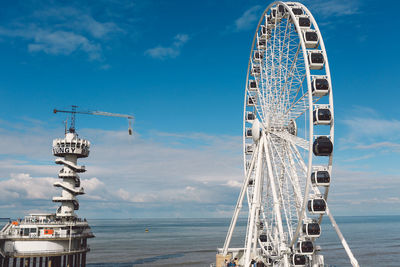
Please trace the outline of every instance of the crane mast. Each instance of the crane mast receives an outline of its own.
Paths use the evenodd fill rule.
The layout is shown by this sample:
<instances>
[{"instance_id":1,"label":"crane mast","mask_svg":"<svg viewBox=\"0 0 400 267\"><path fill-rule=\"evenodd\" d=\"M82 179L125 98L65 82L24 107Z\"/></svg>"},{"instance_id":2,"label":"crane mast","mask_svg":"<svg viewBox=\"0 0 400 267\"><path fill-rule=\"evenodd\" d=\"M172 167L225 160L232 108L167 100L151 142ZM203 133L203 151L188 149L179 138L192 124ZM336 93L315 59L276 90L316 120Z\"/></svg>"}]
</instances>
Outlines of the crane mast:
<instances>
[{"instance_id":1,"label":"crane mast","mask_svg":"<svg viewBox=\"0 0 400 267\"><path fill-rule=\"evenodd\" d=\"M53 112L56 113L67 113L71 114L70 126L68 131L71 133L75 133L75 126L76 114L98 115L100 116L117 117L126 118L128 121L128 131L129 135L132 135L133 131L132 130L132 126L134 118L134 116L130 115L100 111L85 111L77 110L78 106L74 105L72 105L70 110L66 110L54 109Z\"/></svg>"}]
</instances>

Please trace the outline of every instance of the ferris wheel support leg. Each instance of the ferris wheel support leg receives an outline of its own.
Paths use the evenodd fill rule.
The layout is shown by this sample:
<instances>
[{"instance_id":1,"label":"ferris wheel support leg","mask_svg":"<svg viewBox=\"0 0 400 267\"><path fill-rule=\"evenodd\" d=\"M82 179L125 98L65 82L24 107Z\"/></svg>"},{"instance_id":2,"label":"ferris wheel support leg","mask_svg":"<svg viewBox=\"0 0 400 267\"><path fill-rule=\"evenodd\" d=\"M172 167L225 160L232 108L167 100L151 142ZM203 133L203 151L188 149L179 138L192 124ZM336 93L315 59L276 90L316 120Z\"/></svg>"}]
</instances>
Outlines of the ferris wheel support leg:
<instances>
[{"instance_id":1,"label":"ferris wheel support leg","mask_svg":"<svg viewBox=\"0 0 400 267\"><path fill-rule=\"evenodd\" d=\"M257 236L256 229L256 224L255 222L258 215L258 211L261 205L259 196L261 183L260 184L261 174L261 170L263 145L264 141L262 138L259 142L257 157L256 173L255 182L255 186L254 190L255 194L253 196L252 203L250 211L250 223L248 231L245 252L245 256L244 260L245 266L249 266L251 262L250 255L251 257L251 252L256 252L252 248L252 244L254 240L254 236Z\"/></svg>"},{"instance_id":2,"label":"ferris wheel support leg","mask_svg":"<svg viewBox=\"0 0 400 267\"><path fill-rule=\"evenodd\" d=\"M224 244L223 251L223 255L226 256L227 254L230 243L236 224L238 216L242 207L242 205L247 187L248 186L250 177L255 164L256 159L255 155L251 160L250 168L248 169L244 183L242 186L237 203L235 209L234 214L231 221L227 236ZM259 147L255 147L257 152L260 146ZM256 154L255 152L254 155Z\"/></svg>"},{"instance_id":3,"label":"ferris wheel support leg","mask_svg":"<svg viewBox=\"0 0 400 267\"><path fill-rule=\"evenodd\" d=\"M328 216L344 248L348 256L353 267L359 267L358 261L357 261L352 252L346 241L339 228L335 220L328 207L326 207L326 213Z\"/></svg>"},{"instance_id":4,"label":"ferris wheel support leg","mask_svg":"<svg viewBox=\"0 0 400 267\"><path fill-rule=\"evenodd\" d=\"M263 163L262 165L262 160L260 160L260 165L258 165L258 171L257 169L258 178L256 178L256 185L255 190L257 190L255 196L254 195L256 205L255 218L254 232L253 239L253 246L252 250L255 255L257 251L258 239L257 225L258 225L260 221L260 212L262 204L261 200L263 187L263 178L262 171L264 168ZM259 156L262 156L262 147L260 144L260 149L261 151Z\"/></svg>"},{"instance_id":5,"label":"ferris wheel support leg","mask_svg":"<svg viewBox=\"0 0 400 267\"><path fill-rule=\"evenodd\" d=\"M264 134L263 136L264 144L265 156L266 160L269 179L273 198L273 205L277 223L280 242L279 246L281 251L287 249L285 244L282 242L286 239L285 238L283 230L282 220L280 206L280 202L278 198L275 182L274 176L272 170L272 166L271 162L270 153L267 143L267 138ZM288 260L287 255L285 252L284 259L284 267L288 266Z\"/></svg>"}]
</instances>

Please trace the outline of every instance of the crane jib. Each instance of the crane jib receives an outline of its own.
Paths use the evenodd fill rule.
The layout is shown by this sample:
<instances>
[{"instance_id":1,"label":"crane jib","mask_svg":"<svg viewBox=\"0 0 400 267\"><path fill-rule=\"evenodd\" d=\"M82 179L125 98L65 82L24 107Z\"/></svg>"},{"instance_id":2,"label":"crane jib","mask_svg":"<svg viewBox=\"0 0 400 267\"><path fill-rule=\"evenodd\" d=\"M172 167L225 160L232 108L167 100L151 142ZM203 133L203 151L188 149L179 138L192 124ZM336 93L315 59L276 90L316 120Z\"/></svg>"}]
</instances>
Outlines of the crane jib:
<instances>
[{"instance_id":1,"label":"crane jib","mask_svg":"<svg viewBox=\"0 0 400 267\"><path fill-rule=\"evenodd\" d=\"M128 129L129 136L133 134L132 126L134 118L134 116L130 115L100 111L82 111L75 109L79 106L73 105L72 105L70 110L63 110L53 109L53 113L59 113L59 112L63 113L67 113L71 114L69 132L71 133L75 132L75 118L76 114L96 115L100 116L115 117L125 118L127 119L129 124ZM67 120L65 123L65 132L67 132Z\"/></svg>"}]
</instances>

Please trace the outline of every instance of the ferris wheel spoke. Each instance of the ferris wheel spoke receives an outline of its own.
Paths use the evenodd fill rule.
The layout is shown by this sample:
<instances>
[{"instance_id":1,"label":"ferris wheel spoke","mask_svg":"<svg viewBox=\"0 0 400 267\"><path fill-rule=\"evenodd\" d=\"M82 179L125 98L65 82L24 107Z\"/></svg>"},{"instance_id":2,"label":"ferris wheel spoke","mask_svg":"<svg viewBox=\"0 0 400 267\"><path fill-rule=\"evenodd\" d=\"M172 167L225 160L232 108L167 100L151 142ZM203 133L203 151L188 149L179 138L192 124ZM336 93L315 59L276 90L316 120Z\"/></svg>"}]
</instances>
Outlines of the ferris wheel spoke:
<instances>
[{"instance_id":1,"label":"ferris wheel spoke","mask_svg":"<svg viewBox=\"0 0 400 267\"><path fill-rule=\"evenodd\" d=\"M283 32L282 27L279 23L279 27L275 27L278 31L276 35L274 35L278 38L274 38L274 43L276 48L274 52L274 66L276 66L276 68L274 68L274 73L275 77L274 81L274 94L275 100L278 100L281 88L282 70L282 49L284 40L282 40ZM280 102L280 101L276 101L276 102L279 106ZM280 107L275 107L278 108Z\"/></svg>"},{"instance_id":2,"label":"ferris wheel spoke","mask_svg":"<svg viewBox=\"0 0 400 267\"><path fill-rule=\"evenodd\" d=\"M292 159L293 157L292 152L286 147L291 144L283 140L284 151L283 158L289 159L287 164L281 157L279 160L282 162L286 163L284 171L289 179L284 180L285 184L281 188L285 195L281 198L284 200L283 205L289 207L286 209L284 209L286 221L289 237L292 241L295 226L297 225L300 214L302 212L301 208L303 201L301 190L301 186L298 178L299 176L298 172L302 172L297 168ZM271 141L271 149L272 147L276 152L277 150L275 143ZM300 176L305 177L304 174L300 174Z\"/></svg>"},{"instance_id":3,"label":"ferris wheel spoke","mask_svg":"<svg viewBox=\"0 0 400 267\"><path fill-rule=\"evenodd\" d=\"M286 166L285 171L289 179L292 186L294 195L295 205L294 205L298 214L299 214L303 198L302 197L300 184L297 172L298 172L294 161L293 158L292 152L288 149L289 144L285 141L284 144L283 155L280 154L274 142L271 142L272 147L276 152L281 163L282 164ZM290 162L286 162L282 159L285 158Z\"/></svg>"},{"instance_id":4,"label":"ferris wheel spoke","mask_svg":"<svg viewBox=\"0 0 400 267\"><path fill-rule=\"evenodd\" d=\"M291 143L308 151L309 149L309 141L306 140L300 137L293 135L286 131L275 131L270 133L285 140Z\"/></svg>"},{"instance_id":5,"label":"ferris wheel spoke","mask_svg":"<svg viewBox=\"0 0 400 267\"><path fill-rule=\"evenodd\" d=\"M283 230L281 212L280 201L278 195L278 193L275 182L275 178L273 174L273 170L270 156L271 152L267 144L267 142L265 142L266 137L263 134L264 144L265 156L268 174L269 181L271 189L271 191L273 199L273 206L275 214L274 220L275 219L276 221L277 229L281 242L285 239Z\"/></svg>"},{"instance_id":6,"label":"ferris wheel spoke","mask_svg":"<svg viewBox=\"0 0 400 267\"><path fill-rule=\"evenodd\" d=\"M294 70L297 72L291 72L287 74L291 76L284 82L287 83L290 77L290 82L288 85L285 84L278 97L279 98L283 98L288 100L283 102L282 101L281 107L282 105L280 112L285 112L287 108L287 106L292 106L294 102L299 101L297 100L296 99L299 92L303 90L303 83L305 76L297 75L295 73L299 74L297 69ZM290 85L290 88L296 88L296 84L297 86L297 90L290 89L286 89L286 85L287 86ZM291 100L291 102L289 98L293 99Z\"/></svg>"},{"instance_id":7,"label":"ferris wheel spoke","mask_svg":"<svg viewBox=\"0 0 400 267\"><path fill-rule=\"evenodd\" d=\"M291 65L289 69L287 68L289 61L289 55L288 58L286 65L287 72L286 75L287 78L290 78L291 75L290 75L296 66L299 54L300 50L301 52L301 47L300 42L297 46L296 52L295 52L292 60L291 61ZM290 52L290 47L288 50L288 55ZM287 84L285 81L285 85ZM287 44L290 45L290 43Z\"/></svg>"},{"instance_id":8,"label":"ferris wheel spoke","mask_svg":"<svg viewBox=\"0 0 400 267\"><path fill-rule=\"evenodd\" d=\"M289 89L292 87L287 86L288 84L289 79L293 80L293 76L294 76L292 72L294 72L294 69L296 65L299 52L300 52L301 45L299 44L297 47L297 48L296 52L294 56L294 60L291 63L291 65L289 69L288 70L287 66L289 62L289 55L287 55L286 70L286 76L285 74L286 79L284 84L283 85L283 90L281 91L285 91L284 90L286 87L286 85L288 90ZM291 52L289 48L287 53Z\"/></svg>"},{"instance_id":9,"label":"ferris wheel spoke","mask_svg":"<svg viewBox=\"0 0 400 267\"><path fill-rule=\"evenodd\" d=\"M297 200L299 204L302 204L303 197L301 188L302 188L306 175L306 171L304 162L302 158L298 156L300 156L295 146L290 143L286 143L287 150L286 151L286 155L290 163L289 165L293 178L294 191L297 191L296 196L298 196ZM300 177L302 177L303 178L301 181ZM300 182L303 181L303 184Z\"/></svg>"},{"instance_id":10,"label":"ferris wheel spoke","mask_svg":"<svg viewBox=\"0 0 400 267\"><path fill-rule=\"evenodd\" d=\"M291 150L296 157L295 157L297 161L301 168L299 169L303 171L303 174L306 178L307 172L307 166L303 159L303 158L295 145L291 144L289 146Z\"/></svg>"},{"instance_id":11,"label":"ferris wheel spoke","mask_svg":"<svg viewBox=\"0 0 400 267\"><path fill-rule=\"evenodd\" d=\"M308 93L306 93L298 100L301 100L297 102L288 109L287 113L290 114L290 119L294 119L295 120L304 114L308 109ZM313 105L319 102L319 100L323 97L321 96L313 98Z\"/></svg>"},{"instance_id":12,"label":"ferris wheel spoke","mask_svg":"<svg viewBox=\"0 0 400 267\"><path fill-rule=\"evenodd\" d=\"M286 112L290 119L294 119L295 120L298 118L308 110L308 95L309 94L305 93L293 104L290 107Z\"/></svg>"},{"instance_id":13,"label":"ferris wheel spoke","mask_svg":"<svg viewBox=\"0 0 400 267\"><path fill-rule=\"evenodd\" d=\"M297 76L292 72L288 74L292 76L290 82L290 86L293 88L298 88L292 92L292 96L289 91L284 89L283 88L282 92L288 91L287 94L292 100L293 101L285 101L282 106L284 107L280 110L287 115L293 108L294 107L298 109L301 109L300 112L297 110L295 110L301 114L304 113L305 109L306 111L308 106L307 97L307 93L303 92L303 84L305 77L305 75L299 76L301 75ZM299 92L302 92L301 96L297 99ZM295 72L298 72L297 68Z\"/></svg>"},{"instance_id":14,"label":"ferris wheel spoke","mask_svg":"<svg viewBox=\"0 0 400 267\"><path fill-rule=\"evenodd\" d=\"M286 78L284 86L285 89L287 86L287 91L289 91L289 95L291 92L294 96L294 100L295 99L299 92L305 76L302 73L297 63L298 58L298 54L300 50L300 46L299 45L291 65L290 69L287 69L287 66L285 67L286 71ZM293 85L293 81L297 81L299 84L299 86L291 86ZM290 80L290 84L288 83Z\"/></svg>"},{"instance_id":15,"label":"ferris wheel spoke","mask_svg":"<svg viewBox=\"0 0 400 267\"><path fill-rule=\"evenodd\" d=\"M283 146L284 146L282 155L279 151L274 142L271 142L271 147L275 150L281 164L285 166L285 171L291 182L291 183L294 187L294 193L298 203L302 202L301 192L299 188L300 188L298 177L293 159L293 157L287 147L288 146L287 142L284 142ZM284 161L284 158L289 160L289 165L288 162ZM296 208L298 208L297 206L296 204Z\"/></svg>"},{"instance_id":16,"label":"ferris wheel spoke","mask_svg":"<svg viewBox=\"0 0 400 267\"><path fill-rule=\"evenodd\" d=\"M279 64L279 74L280 80L282 79L282 75L284 71L284 59L288 60L287 52L285 55L284 51L284 50L286 46L286 41L289 33L288 32L289 20L287 20L285 25L284 36L282 41L280 41L280 46L278 62ZM282 86L282 82L280 82L279 85L279 95L276 97L279 98L281 94L282 96L282 90L283 90Z\"/></svg>"},{"instance_id":17,"label":"ferris wheel spoke","mask_svg":"<svg viewBox=\"0 0 400 267\"><path fill-rule=\"evenodd\" d=\"M290 211L291 209L291 203L289 199L288 188L286 183L285 175L284 177L285 169L282 167L286 165L279 156L280 152L276 150L272 149L273 143L270 137L267 137L269 148L270 153L271 151L271 156L274 168L274 174L276 178L276 182L277 186L280 205L283 211L290 238L292 237L292 229L291 220L288 219L291 217Z\"/></svg>"},{"instance_id":18,"label":"ferris wheel spoke","mask_svg":"<svg viewBox=\"0 0 400 267\"><path fill-rule=\"evenodd\" d=\"M290 85L292 89L291 99L290 103L288 100L287 106L290 107L284 112L288 113L292 107L299 103L303 103L302 100L307 96L304 90L303 84L306 77L305 75L301 75L297 72L300 71L296 68L294 72L289 73L294 76L291 80L291 84ZM295 72L299 75L295 77Z\"/></svg>"},{"instance_id":19,"label":"ferris wheel spoke","mask_svg":"<svg viewBox=\"0 0 400 267\"><path fill-rule=\"evenodd\" d=\"M288 67L290 59L290 50L291 52L290 45L291 45L290 41L291 33L291 29L289 26L289 22L288 20L286 24L285 35L285 41L287 40L287 44L284 42L286 50L286 57L285 55L286 62L284 62L286 71L284 74L285 79L285 83L282 86L282 91L284 91L286 87L288 78ZM286 38L286 32L288 37L289 38Z\"/></svg>"},{"instance_id":20,"label":"ferris wheel spoke","mask_svg":"<svg viewBox=\"0 0 400 267\"><path fill-rule=\"evenodd\" d=\"M271 239L272 241L272 236L271 231L272 223L271 225L269 220L265 215L265 205L263 205L262 204L261 209L262 220L264 224L264 228L267 229L267 235L270 241ZM263 204L265 204L265 199L264 202Z\"/></svg>"},{"instance_id":21,"label":"ferris wheel spoke","mask_svg":"<svg viewBox=\"0 0 400 267\"><path fill-rule=\"evenodd\" d=\"M296 64L294 68L292 68L288 73L290 79L291 77L290 92L292 96L292 98L291 96L293 102L296 101L297 97L301 91L305 88L303 88L303 83L306 76L305 75L303 72L302 66L300 66ZM297 59L296 57L296 62L294 63L297 63Z\"/></svg>"}]
</instances>

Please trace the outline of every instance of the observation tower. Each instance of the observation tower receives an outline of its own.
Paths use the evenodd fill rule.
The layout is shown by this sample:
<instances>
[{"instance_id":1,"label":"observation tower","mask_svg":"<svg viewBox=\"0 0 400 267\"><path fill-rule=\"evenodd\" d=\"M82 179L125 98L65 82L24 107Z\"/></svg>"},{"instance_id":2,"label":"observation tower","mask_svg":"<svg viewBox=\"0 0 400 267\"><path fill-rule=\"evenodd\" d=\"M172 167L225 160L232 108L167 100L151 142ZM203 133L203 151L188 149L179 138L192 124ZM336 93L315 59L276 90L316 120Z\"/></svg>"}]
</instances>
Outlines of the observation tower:
<instances>
[{"instance_id":1,"label":"observation tower","mask_svg":"<svg viewBox=\"0 0 400 267\"><path fill-rule=\"evenodd\" d=\"M86 239L94 237L90 227L86 220L78 217L75 211L79 209L78 195L84 194L84 190L81 186L79 174L86 171L85 166L78 165L78 159L88 157L90 150L90 141L78 137L75 128L75 114L82 114L126 118L129 124L128 132L131 136L133 132L131 127L134 117L129 115L97 111L78 111L74 105L71 110L60 110L54 109L54 113L58 112L71 114L69 131L65 130L65 137L53 140L52 153L56 156L55 163L63 166L58 174L59 181L53 185L62 189L61 196L54 196L52 201L60 204L55 213L30 214L24 218L8 222L0 231L0 267L38 267L86 267L86 253L90 251Z\"/></svg>"},{"instance_id":2,"label":"observation tower","mask_svg":"<svg viewBox=\"0 0 400 267\"><path fill-rule=\"evenodd\" d=\"M60 266L77 267L86 266L86 253L90 250L86 239L94 237L90 227L86 220L78 217L75 211L79 209L79 204L77 196L84 194L84 190L81 186L79 174L86 171L85 166L80 166L76 163L78 158L85 158L89 156L90 142L84 139L79 138L73 127L66 133L64 138L53 140L53 155L57 157L55 163L62 165L62 167L58 174L59 181L53 185L62 189L61 196L57 196L53 197L53 202L61 203L55 214L31 214L22 219L11 221L3 227L0 233L0 267L17 266L31 266L36 267L49 266L62 267Z\"/></svg>"}]
</instances>

